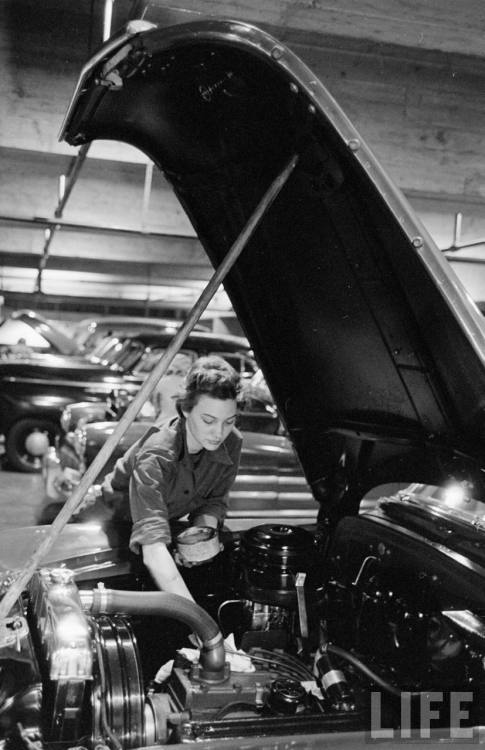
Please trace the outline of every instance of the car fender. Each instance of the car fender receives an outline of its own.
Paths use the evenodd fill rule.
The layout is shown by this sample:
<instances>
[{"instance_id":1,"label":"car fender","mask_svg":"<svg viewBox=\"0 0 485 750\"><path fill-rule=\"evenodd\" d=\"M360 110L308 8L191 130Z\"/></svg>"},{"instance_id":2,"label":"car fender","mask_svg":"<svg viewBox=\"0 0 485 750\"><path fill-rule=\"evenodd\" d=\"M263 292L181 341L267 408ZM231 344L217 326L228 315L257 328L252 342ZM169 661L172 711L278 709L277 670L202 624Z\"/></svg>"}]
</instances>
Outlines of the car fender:
<instances>
[{"instance_id":1,"label":"car fender","mask_svg":"<svg viewBox=\"0 0 485 750\"><path fill-rule=\"evenodd\" d=\"M66 406L72 402L72 398L68 395L64 396L60 394L40 394L25 395L20 397L4 392L0 394L0 431L4 434L8 432L14 423L21 419L29 417L34 418L52 419L57 424L59 422L62 411Z\"/></svg>"}]
</instances>

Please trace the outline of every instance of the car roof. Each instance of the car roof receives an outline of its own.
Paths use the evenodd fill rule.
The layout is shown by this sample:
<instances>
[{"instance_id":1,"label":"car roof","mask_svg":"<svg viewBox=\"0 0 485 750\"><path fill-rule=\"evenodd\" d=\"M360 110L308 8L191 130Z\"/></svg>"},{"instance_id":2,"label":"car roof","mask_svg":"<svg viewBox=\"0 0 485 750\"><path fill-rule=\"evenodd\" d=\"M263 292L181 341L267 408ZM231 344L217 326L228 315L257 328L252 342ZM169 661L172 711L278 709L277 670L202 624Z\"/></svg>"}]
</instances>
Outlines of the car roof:
<instances>
[{"instance_id":1,"label":"car roof","mask_svg":"<svg viewBox=\"0 0 485 750\"><path fill-rule=\"evenodd\" d=\"M226 349L233 351L249 352L249 344L247 339L229 334L222 334L200 331L192 331L188 336L183 346L193 344L205 348L209 347L213 350L222 351ZM173 331L157 332L150 330L141 331L128 335L121 331L116 331L112 334L113 338L117 337L122 341L128 341L139 342L145 346L159 346L172 340L174 335Z\"/></svg>"}]
</instances>

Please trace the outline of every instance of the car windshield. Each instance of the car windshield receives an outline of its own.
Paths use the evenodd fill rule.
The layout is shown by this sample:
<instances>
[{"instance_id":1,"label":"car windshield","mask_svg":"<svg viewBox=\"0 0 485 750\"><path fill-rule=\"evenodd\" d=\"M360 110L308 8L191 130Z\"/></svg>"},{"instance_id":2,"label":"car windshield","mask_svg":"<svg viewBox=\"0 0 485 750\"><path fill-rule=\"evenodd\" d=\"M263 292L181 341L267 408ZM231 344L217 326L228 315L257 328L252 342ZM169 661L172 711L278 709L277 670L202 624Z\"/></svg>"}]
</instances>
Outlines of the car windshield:
<instances>
[{"instance_id":1,"label":"car windshield","mask_svg":"<svg viewBox=\"0 0 485 750\"><path fill-rule=\"evenodd\" d=\"M109 317L98 320L94 319L84 319L77 324L74 329L74 337L76 342L88 352L92 352L104 338L115 335L132 334L142 331L167 332L174 335L184 321L169 318L121 317ZM199 322L194 325L194 330L210 332L210 327Z\"/></svg>"},{"instance_id":2,"label":"car windshield","mask_svg":"<svg viewBox=\"0 0 485 750\"><path fill-rule=\"evenodd\" d=\"M239 374L244 379L252 378L256 371L257 366L254 360L244 352L223 352L214 352L219 356L223 357Z\"/></svg>"},{"instance_id":3,"label":"car windshield","mask_svg":"<svg viewBox=\"0 0 485 750\"><path fill-rule=\"evenodd\" d=\"M171 323L167 319L164 324L136 323L116 323L116 321L109 323L102 322L98 324L92 322L85 330L79 329L76 334L76 340L82 343L82 345L87 352L94 352L100 344L106 340L115 336L123 337L129 335L135 335L140 332L150 331L168 333L174 336L181 324L177 321Z\"/></svg>"},{"instance_id":4,"label":"car windshield","mask_svg":"<svg viewBox=\"0 0 485 750\"><path fill-rule=\"evenodd\" d=\"M166 350L164 347L147 347L142 354L133 370L133 375L141 375L143 376L151 372ZM192 362L197 358L197 354L195 351L182 349L179 353L187 355Z\"/></svg>"},{"instance_id":5,"label":"car windshield","mask_svg":"<svg viewBox=\"0 0 485 750\"><path fill-rule=\"evenodd\" d=\"M117 369L127 370L133 368L140 358L145 350L144 346L141 342L128 339L121 340L117 337L111 337L104 340L98 345L89 358L91 362Z\"/></svg>"}]
</instances>

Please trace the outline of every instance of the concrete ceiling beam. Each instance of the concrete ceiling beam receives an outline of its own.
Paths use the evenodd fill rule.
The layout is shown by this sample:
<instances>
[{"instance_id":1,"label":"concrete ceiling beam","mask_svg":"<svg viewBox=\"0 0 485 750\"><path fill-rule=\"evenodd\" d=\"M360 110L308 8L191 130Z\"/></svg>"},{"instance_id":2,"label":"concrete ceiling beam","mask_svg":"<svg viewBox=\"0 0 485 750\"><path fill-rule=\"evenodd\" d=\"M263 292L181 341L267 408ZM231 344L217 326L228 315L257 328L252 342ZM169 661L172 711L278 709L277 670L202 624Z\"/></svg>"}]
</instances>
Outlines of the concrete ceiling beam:
<instances>
[{"instance_id":1,"label":"concrete ceiling beam","mask_svg":"<svg viewBox=\"0 0 485 750\"><path fill-rule=\"evenodd\" d=\"M210 278L212 271L209 267L189 267L179 264L165 263L147 263L141 264L137 262L120 261L117 256L115 265L112 260L96 258L87 262L86 258L78 258L70 256L49 255L45 267L46 271L67 271L71 273L79 273L102 274L108 276L115 284L122 280L125 284L128 278L132 284L146 284L149 278L155 283L185 284L191 281L203 283ZM0 268L20 268L37 269L40 256L28 253L14 253L2 252L0 258Z\"/></svg>"}]
</instances>

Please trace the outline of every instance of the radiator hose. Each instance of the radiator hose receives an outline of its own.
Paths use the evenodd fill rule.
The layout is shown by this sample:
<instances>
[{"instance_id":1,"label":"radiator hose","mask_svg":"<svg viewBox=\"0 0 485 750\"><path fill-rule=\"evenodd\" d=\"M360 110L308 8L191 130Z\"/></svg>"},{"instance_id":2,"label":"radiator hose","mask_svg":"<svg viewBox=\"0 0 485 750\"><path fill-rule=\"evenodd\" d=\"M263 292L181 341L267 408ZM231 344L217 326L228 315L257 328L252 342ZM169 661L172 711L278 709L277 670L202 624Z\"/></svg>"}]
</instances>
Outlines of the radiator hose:
<instances>
[{"instance_id":1,"label":"radiator hose","mask_svg":"<svg viewBox=\"0 0 485 750\"><path fill-rule=\"evenodd\" d=\"M223 682L226 678L224 640L217 624L203 608L191 601L181 596L160 591L143 592L115 590L99 587L91 591L80 591L83 608L93 614L129 614L162 616L180 621L189 626L196 634L202 643L200 654L200 678L208 682Z\"/></svg>"}]
</instances>

